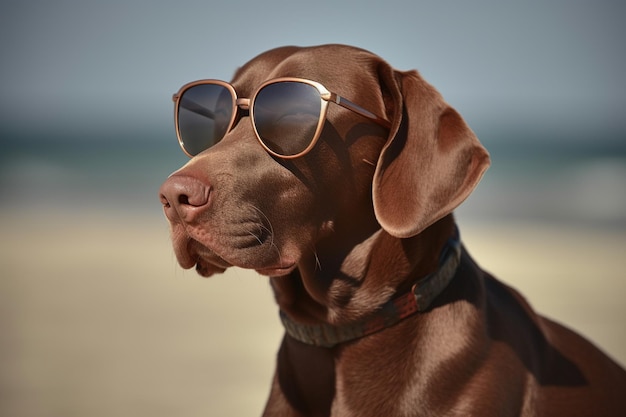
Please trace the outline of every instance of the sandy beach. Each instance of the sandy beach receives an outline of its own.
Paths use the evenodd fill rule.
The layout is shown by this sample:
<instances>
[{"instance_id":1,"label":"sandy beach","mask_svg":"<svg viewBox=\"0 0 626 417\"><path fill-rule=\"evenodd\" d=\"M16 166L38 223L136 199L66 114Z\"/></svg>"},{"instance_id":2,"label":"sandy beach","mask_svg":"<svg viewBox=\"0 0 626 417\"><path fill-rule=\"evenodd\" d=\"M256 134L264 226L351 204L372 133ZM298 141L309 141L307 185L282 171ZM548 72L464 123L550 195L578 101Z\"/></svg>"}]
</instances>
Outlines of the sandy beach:
<instances>
[{"instance_id":1,"label":"sandy beach","mask_svg":"<svg viewBox=\"0 0 626 417\"><path fill-rule=\"evenodd\" d=\"M0 370L0 415L16 417L51 416L128 417L132 416L173 417L260 415L267 395L276 352L282 332L267 279L248 271L234 270L208 280L200 278L192 271L183 271L177 265L169 243L167 224L157 210L146 215L134 212L113 212L102 209L25 211L12 208L3 212L0 221L3 239L0 244ZM481 266L524 293L536 309L584 334L622 364L626 364L625 304L626 236L618 232L527 223L513 224L472 223L459 220L463 241Z\"/></svg>"}]
</instances>

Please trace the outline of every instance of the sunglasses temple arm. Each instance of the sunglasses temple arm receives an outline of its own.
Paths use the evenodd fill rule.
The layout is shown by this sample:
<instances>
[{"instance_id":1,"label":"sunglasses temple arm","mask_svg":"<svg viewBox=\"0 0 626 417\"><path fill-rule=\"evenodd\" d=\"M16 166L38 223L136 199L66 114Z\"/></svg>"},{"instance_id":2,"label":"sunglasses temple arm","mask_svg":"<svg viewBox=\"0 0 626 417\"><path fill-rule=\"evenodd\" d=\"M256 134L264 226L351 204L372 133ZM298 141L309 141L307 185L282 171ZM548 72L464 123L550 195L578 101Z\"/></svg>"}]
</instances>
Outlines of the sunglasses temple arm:
<instances>
[{"instance_id":1,"label":"sunglasses temple arm","mask_svg":"<svg viewBox=\"0 0 626 417\"><path fill-rule=\"evenodd\" d=\"M345 108L363 116L374 121L379 124L387 128L391 128L391 123L387 120L375 114L352 102L336 94L332 94L331 100L337 104Z\"/></svg>"},{"instance_id":2,"label":"sunglasses temple arm","mask_svg":"<svg viewBox=\"0 0 626 417\"><path fill-rule=\"evenodd\" d=\"M215 114L205 107L197 103L192 100L182 97L180 100L180 106L185 109L197 114L204 116L210 119L215 119Z\"/></svg>"}]
</instances>

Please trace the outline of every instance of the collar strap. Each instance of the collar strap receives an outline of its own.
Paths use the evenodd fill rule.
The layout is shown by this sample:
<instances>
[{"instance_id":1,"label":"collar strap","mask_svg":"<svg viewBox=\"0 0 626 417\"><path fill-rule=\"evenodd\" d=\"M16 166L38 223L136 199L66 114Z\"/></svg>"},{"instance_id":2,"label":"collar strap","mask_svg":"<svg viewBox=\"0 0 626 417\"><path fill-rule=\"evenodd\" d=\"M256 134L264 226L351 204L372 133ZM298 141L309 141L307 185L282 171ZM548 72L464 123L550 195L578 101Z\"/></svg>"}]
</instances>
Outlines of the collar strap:
<instances>
[{"instance_id":1,"label":"collar strap","mask_svg":"<svg viewBox=\"0 0 626 417\"><path fill-rule=\"evenodd\" d=\"M310 345L329 348L338 344L361 338L392 326L417 312L422 312L426 310L437 296L444 290L454 277L460 262L461 252L461 246L457 231L454 237L449 240L443 250L440 259L440 266L438 270L415 282L410 291L387 302L371 316L355 323L343 326L336 326L328 324L303 324L295 322L281 310L280 314L281 320L286 331L291 337L303 343Z\"/></svg>"}]
</instances>

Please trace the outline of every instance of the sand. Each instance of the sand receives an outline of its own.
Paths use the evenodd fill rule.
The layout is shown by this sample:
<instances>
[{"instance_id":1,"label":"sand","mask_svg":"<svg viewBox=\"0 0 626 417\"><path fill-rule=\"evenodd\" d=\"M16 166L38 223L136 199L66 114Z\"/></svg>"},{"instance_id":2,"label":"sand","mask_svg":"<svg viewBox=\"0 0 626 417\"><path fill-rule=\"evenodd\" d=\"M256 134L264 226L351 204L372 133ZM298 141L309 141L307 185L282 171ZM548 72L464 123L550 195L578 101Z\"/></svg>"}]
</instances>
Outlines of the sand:
<instances>
[{"instance_id":1,"label":"sand","mask_svg":"<svg viewBox=\"0 0 626 417\"><path fill-rule=\"evenodd\" d=\"M267 279L247 271L237 270L206 280L178 267L169 244L167 225L158 213L143 214L90 208L82 210L3 211L0 223L3 238L0 247L0 415L16 417L52 416L109 417L137 416L170 417L260 415L267 396L276 353L282 332ZM626 365L626 308L623 301L626 294L626 234L613 231L531 224L481 224L460 220L463 240L476 260L486 269L523 292L536 309L586 335L619 362Z\"/></svg>"}]
</instances>

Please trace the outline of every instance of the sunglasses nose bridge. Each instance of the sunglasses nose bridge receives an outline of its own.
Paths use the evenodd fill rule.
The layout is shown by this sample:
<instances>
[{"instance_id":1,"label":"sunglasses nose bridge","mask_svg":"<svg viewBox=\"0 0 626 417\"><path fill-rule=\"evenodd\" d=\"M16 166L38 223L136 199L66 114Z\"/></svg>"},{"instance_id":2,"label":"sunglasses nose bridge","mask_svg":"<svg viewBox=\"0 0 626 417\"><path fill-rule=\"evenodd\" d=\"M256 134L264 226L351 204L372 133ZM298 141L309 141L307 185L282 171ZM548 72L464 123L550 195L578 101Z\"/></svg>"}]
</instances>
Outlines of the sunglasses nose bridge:
<instances>
[{"instance_id":1,"label":"sunglasses nose bridge","mask_svg":"<svg viewBox=\"0 0 626 417\"><path fill-rule=\"evenodd\" d=\"M252 100L245 98L237 98L236 101L236 106L242 109L243 110L249 110L250 106L250 101Z\"/></svg>"}]
</instances>

